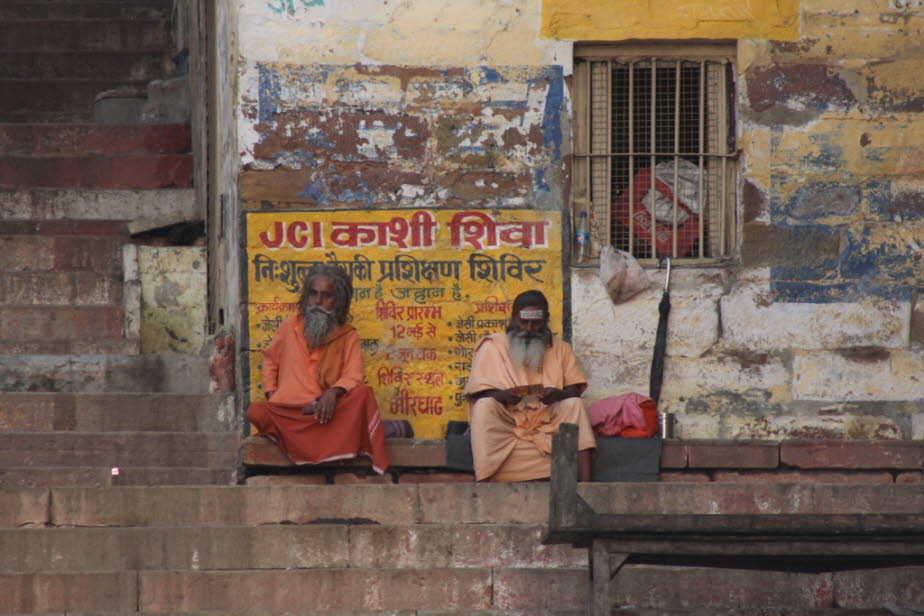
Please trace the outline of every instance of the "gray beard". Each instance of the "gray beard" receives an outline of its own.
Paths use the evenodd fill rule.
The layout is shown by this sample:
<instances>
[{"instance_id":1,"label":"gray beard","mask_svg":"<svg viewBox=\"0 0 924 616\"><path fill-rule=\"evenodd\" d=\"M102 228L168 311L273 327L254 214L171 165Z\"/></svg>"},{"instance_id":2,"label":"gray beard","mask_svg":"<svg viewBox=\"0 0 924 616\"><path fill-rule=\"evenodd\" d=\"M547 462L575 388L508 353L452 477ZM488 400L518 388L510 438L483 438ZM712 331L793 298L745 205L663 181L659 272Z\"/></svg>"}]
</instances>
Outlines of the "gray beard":
<instances>
[{"instance_id":1,"label":"gray beard","mask_svg":"<svg viewBox=\"0 0 924 616\"><path fill-rule=\"evenodd\" d=\"M520 331L508 331L510 354L512 359L518 365L537 372L542 366L545 354L548 348L550 340L549 332L542 332L532 333Z\"/></svg>"},{"instance_id":2,"label":"gray beard","mask_svg":"<svg viewBox=\"0 0 924 616\"><path fill-rule=\"evenodd\" d=\"M304 314L303 333L310 349L319 347L336 326L336 321L332 312L326 310L319 306L314 306L307 309Z\"/></svg>"}]
</instances>

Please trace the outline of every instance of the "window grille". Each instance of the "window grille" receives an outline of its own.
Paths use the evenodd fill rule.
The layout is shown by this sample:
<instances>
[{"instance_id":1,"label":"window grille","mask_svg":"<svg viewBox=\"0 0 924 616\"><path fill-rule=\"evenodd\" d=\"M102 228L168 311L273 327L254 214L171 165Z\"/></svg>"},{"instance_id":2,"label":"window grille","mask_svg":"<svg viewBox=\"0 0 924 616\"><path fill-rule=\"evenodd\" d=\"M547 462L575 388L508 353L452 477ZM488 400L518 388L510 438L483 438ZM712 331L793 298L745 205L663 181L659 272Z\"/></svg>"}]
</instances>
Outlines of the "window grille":
<instances>
[{"instance_id":1,"label":"window grille","mask_svg":"<svg viewBox=\"0 0 924 616\"><path fill-rule=\"evenodd\" d=\"M734 248L736 147L734 142L732 45L719 45L657 49L608 47L600 45L576 48L574 81L575 139L572 184L574 221L585 211L591 218L592 255L606 242L643 260L668 256L690 262L727 259Z\"/></svg>"}]
</instances>

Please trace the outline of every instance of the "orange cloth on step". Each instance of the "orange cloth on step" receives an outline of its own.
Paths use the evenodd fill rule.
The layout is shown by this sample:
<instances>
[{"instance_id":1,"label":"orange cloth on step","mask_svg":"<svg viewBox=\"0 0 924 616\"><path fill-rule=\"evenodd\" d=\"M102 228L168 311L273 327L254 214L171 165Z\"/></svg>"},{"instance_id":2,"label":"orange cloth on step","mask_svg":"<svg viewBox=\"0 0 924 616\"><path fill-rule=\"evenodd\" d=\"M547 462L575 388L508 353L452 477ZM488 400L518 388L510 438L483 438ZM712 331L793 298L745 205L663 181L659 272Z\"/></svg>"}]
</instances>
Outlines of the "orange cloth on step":
<instances>
[{"instance_id":1,"label":"orange cloth on step","mask_svg":"<svg viewBox=\"0 0 924 616\"><path fill-rule=\"evenodd\" d=\"M471 403L469 409L476 480L507 481L521 481L549 477L551 472L551 439L561 423L574 423L578 425L578 450L595 448L595 441L583 401L579 398L569 398L547 406L537 402L531 403L525 400L515 407L509 408L486 396ZM485 337L476 347L470 376L465 387L466 395L493 389L501 390L528 385L537 385L562 389L570 385L586 385L586 377L570 345L556 336L545 355L543 365L539 371L534 372L516 364L510 356L507 333L501 332Z\"/></svg>"},{"instance_id":2,"label":"orange cloth on step","mask_svg":"<svg viewBox=\"0 0 924 616\"><path fill-rule=\"evenodd\" d=\"M309 352L302 330L302 316L294 316L287 319L281 324L271 344L264 350L263 371L264 392L273 392L270 402L253 402L248 409L248 418L259 433L273 438L294 463L317 463L366 455L372 459L373 468L381 474L388 467L388 460L380 414L371 388L363 384L364 376L359 337L354 328L348 325L341 325L330 334L322 346ZM338 398L332 420L325 424L318 423L313 414L305 415L300 411L331 387L341 387L348 393Z\"/></svg>"}]
</instances>

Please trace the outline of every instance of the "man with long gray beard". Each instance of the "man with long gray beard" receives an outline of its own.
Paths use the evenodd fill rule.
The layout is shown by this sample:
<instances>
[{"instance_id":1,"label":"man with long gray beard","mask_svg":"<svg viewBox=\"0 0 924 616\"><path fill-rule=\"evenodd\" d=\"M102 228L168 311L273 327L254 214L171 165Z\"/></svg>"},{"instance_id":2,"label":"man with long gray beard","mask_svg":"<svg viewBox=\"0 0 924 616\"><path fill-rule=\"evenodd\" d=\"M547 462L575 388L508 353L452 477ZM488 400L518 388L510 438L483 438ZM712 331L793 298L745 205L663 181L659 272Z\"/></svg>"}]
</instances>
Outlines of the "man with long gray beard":
<instances>
[{"instance_id":1,"label":"man with long gray beard","mask_svg":"<svg viewBox=\"0 0 924 616\"><path fill-rule=\"evenodd\" d=\"M388 465L382 422L372 389L364 383L364 372L358 333L349 323L352 286L350 279L342 269L327 265L314 267L306 276L298 303L299 313L283 321L270 344L264 351L262 378L266 402L253 402L248 409L248 418L259 433L274 440L294 463L319 463L364 455L371 458L373 470L383 474Z\"/></svg>"},{"instance_id":2,"label":"man with long gray beard","mask_svg":"<svg viewBox=\"0 0 924 616\"><path fill-rule=\"evenodd\" d=\"M469 409L476 480L501 481L520 481L547 478L551 472L551 439L562 422L578 424L578 468L580 481L591 481L593 452L595 440L581 396L586 387L586 377L570 345L553 334L548 327L549 314L547 298L539 290L532 290L519 294L513 302L511 319L506 332L499 332L483 338L475 349L470 376L465 388Z\"/></svg>"}]
</instances>

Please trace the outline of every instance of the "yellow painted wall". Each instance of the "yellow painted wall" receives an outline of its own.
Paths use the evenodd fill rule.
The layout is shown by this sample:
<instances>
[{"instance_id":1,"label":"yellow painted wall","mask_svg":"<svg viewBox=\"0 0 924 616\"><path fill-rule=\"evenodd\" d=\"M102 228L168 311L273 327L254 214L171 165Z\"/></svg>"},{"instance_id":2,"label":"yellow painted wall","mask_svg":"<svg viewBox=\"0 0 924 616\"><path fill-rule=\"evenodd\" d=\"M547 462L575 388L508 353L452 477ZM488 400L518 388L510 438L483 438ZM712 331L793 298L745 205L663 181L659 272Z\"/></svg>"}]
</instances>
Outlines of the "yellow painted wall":
<instances>
[{"instance_id":1,"label":"yellow painted wall","mask_svg":"<svg viewBox=\"0 0 924 616\"><path fill-rule=\"evenodd\" d=\"M633 39L765 39L791 41L798 38L799 0L585 0L578 2L571 0L543 0L541 36L554 39L611 41Z\"/></svg>"}]
</instances>

